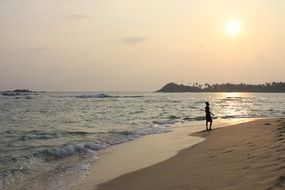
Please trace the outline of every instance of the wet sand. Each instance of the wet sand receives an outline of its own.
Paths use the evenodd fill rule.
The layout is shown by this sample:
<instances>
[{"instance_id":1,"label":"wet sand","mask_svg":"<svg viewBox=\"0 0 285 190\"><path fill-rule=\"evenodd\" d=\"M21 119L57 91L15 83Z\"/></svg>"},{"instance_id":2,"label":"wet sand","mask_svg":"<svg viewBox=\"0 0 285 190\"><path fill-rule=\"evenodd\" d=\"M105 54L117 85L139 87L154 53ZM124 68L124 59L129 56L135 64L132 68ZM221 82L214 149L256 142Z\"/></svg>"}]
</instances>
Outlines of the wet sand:
<instances>
[{"instance_id":1,"label":"wet sand","mask_svg":"<svg viewBox=\"0 0 285 190\"><path fill-rule=\"evenodd\" d=\"M113 146L105 150L99 154L99 158L90 170L89 175L79 184L71 190L94 190L97 185L131 172L148 167L168 159L176 155L179 151L201 142L205 139L197 136L190 136L189 134L203 130L205 127L204 121L197 121L183 126L170 127L171 132L167 133L150 135L145 136L126 143ZM242 119L226 120L220 119L214 121L214 128L229 126L227 125L249 121L249 119Z\"/></svg>"},{"instance_id":2,"label":"wet sand","mask_svg":"<svg viewBox=\"0 0 285 190\"><path fill-rule=\"evenodd\" d=\"M246 189L255 190L277 190L285 189L285 119L263 119L255 121L239 124L223 128L216 129L209 132L198 132L192 135L207 138L203 142L181 151L176 155L166 160L152 166L126 174L100 185L97 189L102 190L166 190L234 190Z\"/></svg>"}]
</instances>

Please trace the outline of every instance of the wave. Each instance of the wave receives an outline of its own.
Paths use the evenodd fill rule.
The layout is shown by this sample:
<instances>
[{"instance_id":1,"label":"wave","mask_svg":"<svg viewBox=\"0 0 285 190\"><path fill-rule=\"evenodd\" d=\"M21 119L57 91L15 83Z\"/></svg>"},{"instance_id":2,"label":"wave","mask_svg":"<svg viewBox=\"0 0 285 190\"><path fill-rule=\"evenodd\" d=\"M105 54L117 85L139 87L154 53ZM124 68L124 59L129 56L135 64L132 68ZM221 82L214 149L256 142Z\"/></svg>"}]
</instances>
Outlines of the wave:
<instances>
[{"instance_id":1,"label":"wave","mask_svg":"<svg viewBox=\"0 0 285 190\"><path fill-rule=\"evenodd\" d=\"M238 118L236 119L245 118L256 118L261 116L257 116L256 114L249 114L247 115L228 115L220 117L220 118L225 119L235 119Z\"/></svg>"},{"instance_id":2,"label":"wave","mask_svg":"<svg viewBox=\"0 0 285 190\"><path fill-rule=\"evenodd\" d=\"M75 96L76 98L80 98L84 99L85 98L141 98L145 96L137 95L131 96L133 95L127 96L116 96L105 94L101 93L103 94L84 95Z\"/></svg>"},{"instance_id":3,"label":"wave","mask_svg":"<svg viewBox=\"0 0 285 190\"><path fill-rule=\"evenodd\" d=\"M114 97L106 94L96 94L94 95L83 95L75 96L78 98L110 98Z\"/></svg>"},{"instance_id":4,"label":"wave","mask_svg":"<svg viewBox=\"0 0 285 190\"><path fill-rule=\"evenodd\" d=\"M133 131L129 131L125 130L127 131L112 131L108 133L123 135L126 136L133 136L137 135L137 133Z\"/></svg>"},{"instance_id":5,"label":"wave","mask_svg":"<svg viewBox=\"0 0 285 190\"><path fill-rule=\"evenodd\" d=\"M186 120L191 118L185 117L186 118L182 118L179 116L171 115L169 116L165 119L157 120L152 121L153 124L157 126L157 125L160 126L173 125L181 121L182 120Z\"/></svg>"},{"instance_id":6,"label":"wave","mask_svg":"<svg viewBox=\"0 0 285 190\"><path fill-rule=\"evenodd\" d=\"M35 130L24 132L14 131L9 130L5 131L6 135L4 136L9 137L17 137L17 140L24 141L29 140L40 139L44 140L58 138L63 137L76 136L80 136L80 137L89 135L98 134L99 134L98 132L96 133L80 131L70 131L58 132L60 131L54 132L47 132Z\"/></svg>"},{"instance_id":7,"label":"wave","mask_svg":"<svg viewBox=\"0 0 285 190\"><path fill-rule=\"evenodd\" d=\"M112 135L112 138L104 139L100 142L76 142L68 144L67 144L57 147L48 148L38 152L34 153L33 156L42 158L46 161L49 161L59 159L78 154L85 153L89 153L91 152L96 154L99 150L105 149L113 145L119 144L147 135L152 134L163 133L169 131L164 128L154 127L149 130L139 131L140 132L124 130L126 131L110 131L105 133ZM83 133L79 132L79 134L89 134L87 133ZM73 134L78 134L78 132L73 132L75 133L70 133Z\"/></svg>"},{"instance_id":8,"label":"wave","mask_svg":"<svg viewBox=\"0 0 285 190\"><path fill-rule=\"evenodd\" d=\"M183 120L186 121L200 121L205 120L205 116L199 116L197 117L184 117Z\"/></svg>"},{"instance_id":9,"label":"wave","mask_svg":"<svg viewBox=\"0 0 285 190\"><path fill-rule=\"evenodd\" d=\"M205 120L205 116L200 116L192 118L196 121L200 121Z\"/></svg>"},{"instance_id":10,"label":"wave","mask_svg":"<svg viewBox=\"0 0 285 190\"><path fill-rule=\"evenodd\" d=\"M59 159L78 154L91 153L89 152L95 153L100 150L107 148L113 145L120 144L146 135L153 134L164 133L170 131L164 127L157 127L153 126L145 130L133 131L126 130L120 131L115 131L103 132L105 135L109 133L108 138L104 138L95 143L90 141L86 142L75 142L67 144L62 145L58 147L51 147L40 151L33 154L33 156L40 158L46 161L49 161ZM65 132L62 134L69 135L83 135L94 134L92 133L76 131L74 132ZM98 134L100 133L95 133Z\"/></svg>"},{"instance_id":11,"label":"wave","mask_svg":"<svg viewBox=\"0 0 285 190\"><path fill-rule=\"evenodd\" d=\"M153 121L153 124L162 125L172 125L176 123L176 121L172 119L167 119L169 120L159 120Z\"/></svg>"},{"instance_id":12,"label":"wave","mask_svg":"<svg viewBox=\"0 0 285 190\"><path fill-rule=\"evenodd\" d=\"M175 119L180 119L180 117L179 116L171 115L167 117L169 118L168 119L174 120Z\"/></svg>"},{"instance_id":13,"label":"wave","mask_svg":"<svg viewBox=\"0 0 285 190\"><path fill-rule=\"evenodd\" d=\"M108 147L108 145L91 142L78 142L76 143L63 145L63 146L53 148L49 148L39 152L35 153L34 152L34 156L39 157L47 161L51 161L51 160L63 158L69 156L75 155L75 154L92 152L95 153L96 151L104 149Z\"/></svg>"},{"instance_id":14,"label":"wave","mask_svg":"<svg viewBox=\"0 0 285 190\"><path fill-rule=\"evenodd\" d=\"M138 110L138 111L131 112L128 114L140 114L146 112L142 110Z\"/></svg>"},{"instance_id":15,"label":"wave","mask_svg":"<svg viewBox=\"0 0 285 190\"><path fill-rule=\"evenodd\" d=\"M142 98L145 96L138 95L136 96L114 96L112 97L119 98Z\"/></svg>"},{"instance_id":16,"label":"wave","mask_svg":"<svg viewBox=\"0 0 285 190\"><path fill-rule=\"evenodd\" d=\"M241 118L241 116L239 115L230 115L226 116L223 116L220 118L224 119L228 119Z\"/></svg>"},{"instance_id":17,"label":"wave","mask_svg":"<svg viewBox=\"0 0 285 190\"><path fill-rule=\"evenodd\" d=\"M8 137L18 137L18 140L38 139L48 139L64 137L75 136L84 136L97 134L104 133L108 133L106 132L95 132L77 131L60 131L50 132L37 130L25 131L7 130L5 132L5 136Z\"/></svg>"},{"instance_id":18,"label":"wave","mask_svg":"<svg viewBox=\"0 0 285 190\"><path fill-rule=\"evenodd\" d=\"M19 135L19 139L23 141L31 139L47 139L58 138L61 136L58 133L54 132L46 132L34 130L33 131L25 132L20 136Z\"/></svg>"},{"instance_id":19,"label":"wave","mask_svg":"<svg viewBox=\"0 0 285 190\"><path fill-rule=\"evenodd\" d=\"M96 133L81 131L66 131L61 133L63 134L61 135L66 136L83 136L95 134Z\"/></svg>"}]
</instances>

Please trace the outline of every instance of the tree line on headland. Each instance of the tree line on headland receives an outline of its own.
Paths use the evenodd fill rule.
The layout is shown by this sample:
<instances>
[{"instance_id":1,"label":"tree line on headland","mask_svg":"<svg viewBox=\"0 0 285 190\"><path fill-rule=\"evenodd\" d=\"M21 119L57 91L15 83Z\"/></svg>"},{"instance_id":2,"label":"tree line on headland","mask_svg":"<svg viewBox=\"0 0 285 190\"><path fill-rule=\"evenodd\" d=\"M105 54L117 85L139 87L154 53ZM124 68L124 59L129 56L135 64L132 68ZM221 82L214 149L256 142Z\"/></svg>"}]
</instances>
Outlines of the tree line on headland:
<instances>
[{"instance_id":1,"label":"tree line on headland","mask_svg":"<svg viewBox=\"0 0 285 190\"><path fill-rule=\"evenodd\" d=\"M260 84L247 84L243 83L237 84L227 83L217 84L209 84L207 83L203 85L198 83L194 83L191 85L186 85L173 83L169 83L164 86L159 90L155 91L158 92L269 92L267 93L274 92L280 92L284 93L285 91L285 82L266 82L268 83Z\"/></svg>"}]
</instances>

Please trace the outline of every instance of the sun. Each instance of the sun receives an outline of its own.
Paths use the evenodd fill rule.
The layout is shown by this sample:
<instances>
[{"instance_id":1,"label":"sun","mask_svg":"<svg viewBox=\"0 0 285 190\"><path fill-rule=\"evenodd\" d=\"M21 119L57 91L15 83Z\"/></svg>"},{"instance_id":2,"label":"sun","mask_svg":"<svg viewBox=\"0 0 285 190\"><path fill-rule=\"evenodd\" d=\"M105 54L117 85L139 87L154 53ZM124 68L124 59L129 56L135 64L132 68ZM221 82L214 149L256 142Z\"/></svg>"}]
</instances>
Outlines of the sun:
<instances>
[{"instance_id":1,"label":"sun","mask_svg":"<svg viewBox=\"0 0 285 190\"><path fill-rule=\"evenodd\" d=\"M227 34L231 36L232 37L236 37L241 31L241 26L240 21L236 20L231 20L227 22L226 26L226 30Z\"/></svg>"}]
</instances>

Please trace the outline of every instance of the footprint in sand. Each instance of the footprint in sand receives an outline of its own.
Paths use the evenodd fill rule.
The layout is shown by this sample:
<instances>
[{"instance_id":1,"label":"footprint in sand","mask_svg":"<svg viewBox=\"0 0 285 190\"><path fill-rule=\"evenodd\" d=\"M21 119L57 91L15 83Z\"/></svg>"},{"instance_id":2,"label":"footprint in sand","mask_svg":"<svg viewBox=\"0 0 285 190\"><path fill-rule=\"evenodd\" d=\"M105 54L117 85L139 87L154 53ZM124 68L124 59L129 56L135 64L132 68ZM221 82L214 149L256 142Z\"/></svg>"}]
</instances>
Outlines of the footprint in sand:
<instances>
[{"instance_id":1,"label":"footprint in sand","mask_svg":"<svg viewBox=\"0 0 285 190\"><path fill-rule=\"evenodd\" d=\"M245 144L248 145L250 147L255 146L255 144L251 142L249 142Z\"/></svg>"},{"instance_id":2,"label":"footprint in sand","mask_svg":"<svg viewBox=\"0 0 285 190\"><path fill-rule=\"evenodd\" d=\"M282 119L279 119L274 122L278 123L282 122Z\"/></svg>"},{"instance_id":3,"label":"footprint in sand","mask_svg":"<svg viewBox=\"0 0 285 190\"><path fill-rule=\"evenodd\" d=\"M272 187L267 188L267 190L283 190L285 186L285 176L280 176L276 181L275 185Z\"/></svg>"},{"instance_id":4,"label":"footprint in sand","mask_svg":"<svg viewBox=\"0 0 285 190\"><path fill-rule=\"evenodd\" d=\"M235 150L226 150L221 153L230 153L234 151Z\"/></svg>"},{"instance_id":5,"label":"footprint in sand","mask_svg":"<svg viewBox=\"0 0 285 190\"><path fill-rule=\"evenodd\" d=\"M281 188L285 187L285 176L280 176L277 180L275 186L279 188Z\"/></svg>"},{"instance_id":6,"label":"footprint in sand","mask_svg":"<svg viewBox=\"0 0 285 190\"><path fill-rule=\"evenodd\" d=\"M277 128L278 134L284 134L285 132L285 126L281 126Z\"/></svg>"}]
</instances>

